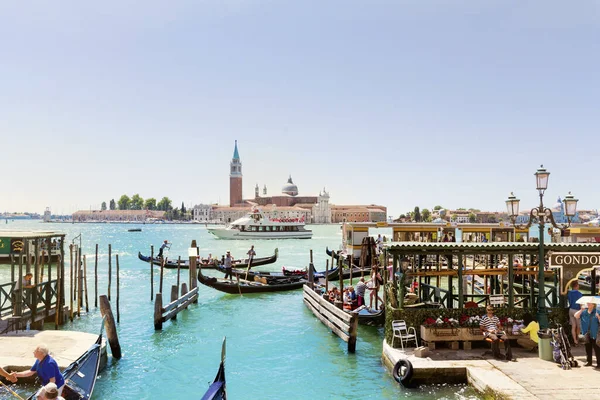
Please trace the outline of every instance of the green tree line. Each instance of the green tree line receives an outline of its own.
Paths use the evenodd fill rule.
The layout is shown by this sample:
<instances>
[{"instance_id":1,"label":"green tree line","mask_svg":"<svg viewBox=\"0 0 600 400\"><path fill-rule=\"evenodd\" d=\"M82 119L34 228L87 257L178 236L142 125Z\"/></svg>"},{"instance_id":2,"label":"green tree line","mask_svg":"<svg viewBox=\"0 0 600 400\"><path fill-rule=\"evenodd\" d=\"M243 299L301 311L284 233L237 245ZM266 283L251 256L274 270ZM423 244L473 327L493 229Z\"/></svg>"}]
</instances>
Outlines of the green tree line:
<instances>
[{"instance_id":1,"label":"green tree line","mask_svg":"<svg viewBox=\"0 0 600 400\"><path fill-rule=\"evenodd\" d=\"M109 210L150 210L165 211L165 215L167 219L189 219L190 217L189 212L182 201L181 208L173 208L172 201L169 197L163 197L159 202L154 198L143 199L138 193L130 197L124 193L117 202L112 198L107 205L105 201L101 203L101 210L107 210L107 206Z\"/></svg>"}]
</instances>

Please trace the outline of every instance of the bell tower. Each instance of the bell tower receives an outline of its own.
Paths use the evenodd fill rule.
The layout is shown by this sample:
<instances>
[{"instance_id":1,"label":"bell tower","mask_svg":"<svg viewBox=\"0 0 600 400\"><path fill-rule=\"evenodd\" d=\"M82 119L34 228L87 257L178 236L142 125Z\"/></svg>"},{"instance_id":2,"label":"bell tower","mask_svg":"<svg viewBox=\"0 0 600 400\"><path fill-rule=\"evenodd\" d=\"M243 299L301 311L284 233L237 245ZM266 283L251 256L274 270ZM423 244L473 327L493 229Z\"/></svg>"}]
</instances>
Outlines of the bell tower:
<instances>
[{"instance_id":1,"label":"bell tower","mask_svg":"<svg viewBox=\"0 0 600 400\"><path fill-rule=\"evenodd\" d=\"M233 157L230 164L230 207L232 207L236 204L241 204L243 199L242 192L242 164L239 155L237 145L237 141L236 139Z\"/></svg>"}]
</instances>

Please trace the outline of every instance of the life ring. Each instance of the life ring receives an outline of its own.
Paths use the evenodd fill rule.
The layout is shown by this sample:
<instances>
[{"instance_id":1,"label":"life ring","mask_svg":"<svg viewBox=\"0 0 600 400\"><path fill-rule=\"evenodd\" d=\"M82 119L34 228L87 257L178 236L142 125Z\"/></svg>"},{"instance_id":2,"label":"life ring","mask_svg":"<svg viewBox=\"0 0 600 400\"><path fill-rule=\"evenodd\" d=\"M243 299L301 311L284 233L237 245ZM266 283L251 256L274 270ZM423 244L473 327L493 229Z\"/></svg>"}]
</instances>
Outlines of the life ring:
<instances>
[{"instance_id":1,"label":"life ring","mask_svg":"<svg viewBox=\"0 0 600 400\"><path fill-rule=\"evenodd\" d=\"M401 384L406 388L414 388L418 386L413 382L411 382L413 375L413 367L411 363L406 359L400 359L395 365L393 371L393 376L396 381Z\"/></svg>"}]
</instances>

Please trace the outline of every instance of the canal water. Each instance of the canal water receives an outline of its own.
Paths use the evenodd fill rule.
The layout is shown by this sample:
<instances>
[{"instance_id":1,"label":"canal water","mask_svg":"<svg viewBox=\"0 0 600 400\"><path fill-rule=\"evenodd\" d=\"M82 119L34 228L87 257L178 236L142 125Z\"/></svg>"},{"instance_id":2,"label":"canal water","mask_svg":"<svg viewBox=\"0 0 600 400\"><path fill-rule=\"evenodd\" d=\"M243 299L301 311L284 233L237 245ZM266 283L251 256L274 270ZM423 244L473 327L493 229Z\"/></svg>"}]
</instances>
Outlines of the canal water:
<instances>
[{"instance_id":1,"label":"canal water","mask_svg":"<svg viewBox=\"0 0 600 400\"><path fill-rule=\"evenodd\" d=\"M345 343L327 329L303 304L301 290L281 293L246 295L227 295L200 284L198 304L179 314L176 321L165 323L162 331L154 331L153 320L154 305L150 297L150 265L137 259L138 251L148 255L153 244L156 252L165 239L173 244L167 255L173 260L179 255L185 258L192 239L197 240L201 255L222 255L229 249L234 257L242 258L253 243L259 258L270 255L278 248L280 257L275 264L259 267L263 270L280 271L283 265L287 268L305 268L309 261L309 250L313 250L316 269L323 271L327 257L325 247L337 249L342 241L339 225L322 225L310 226L314 234L311 240L277 240L231 241L214 239L203 225L163 224L44 224L38 221L14 221L0 227L11 230L51 230L65 232L67 244L80 234L84 253L88 255L88 285L91 303L90 313L65 325L62 329L95 333L100 331L101 317L99 310L93 308L93 265L95 244L99 244L99 294L106 294L108 281L108 244L112 245L114 275L115 267L114 255L118 253L120 264L120 322L118 332L123 354L122 360L109 360L108 366L99 376L94 394L95 399L121 399L154 398L177 399L200 398L214 378L219 364L222 338L227 337L226 375L229 399L395 399L400 398L423 399L479 399L478 393L467 386L427 386L412 390L402 389L381 363L383 329L359 326L356 354L348 354ZM176 270L165 270L163 292L170 293L170 286L176 283ZM10 280L10 267L0 265L0 283ZM116 280L113 274L111 293L113 311L116 317ZM159 269L154 269L154 293L158 291ZM0 389L0 399L12 398L4 389ZM26 389L11 384L23 396L28 394ZM187 280L187 270L182 270L182 281ZM142 232L127 232L132 228L141 228ZM206 271L210 275L219 273Z\"/></svg>"}]
</instances>

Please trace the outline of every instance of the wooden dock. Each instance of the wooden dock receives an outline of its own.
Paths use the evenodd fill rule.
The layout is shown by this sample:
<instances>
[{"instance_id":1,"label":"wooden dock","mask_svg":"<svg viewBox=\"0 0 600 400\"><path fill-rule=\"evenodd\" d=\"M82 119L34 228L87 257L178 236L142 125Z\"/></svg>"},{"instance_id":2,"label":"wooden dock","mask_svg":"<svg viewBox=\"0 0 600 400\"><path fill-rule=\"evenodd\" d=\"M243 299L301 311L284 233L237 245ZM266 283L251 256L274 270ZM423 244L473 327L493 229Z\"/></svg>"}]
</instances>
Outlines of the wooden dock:
<instances>
[{"instance_id":1,"label":"wooden dock","mask_svg":"<svg viewBox=\"0 0 600 400\"><path fill-rule=\"evenodd\" d=\"M529 400L540 399L549 400L600 399L600 373L592 367L581 367L585 362L585 351L583 346L571 349L580 366L569 370L562 370L559 364L540 359L537 352L529 352L524 349L513 346L513 354L518 361L514 362L496 360L490 355L484 353L490 348L479 348L466 351L445 349L431 351L426 358L416 357L411 349L404 351L393 348L384 340L382 358L387 368L391 371L398 360L407 358L413 366L413 381L430 384L441 383L468 383L481 393L495 399L510 399Z\"/></svg>"}]
</instances>

